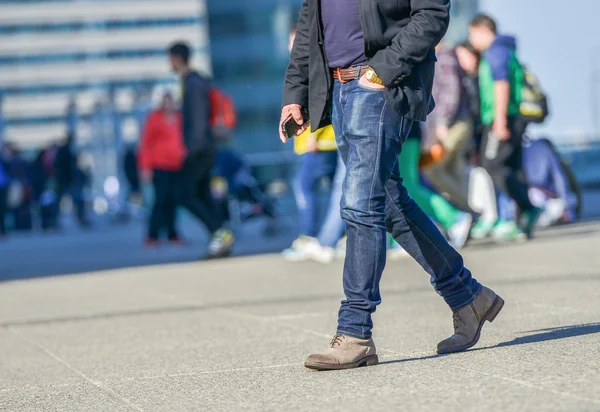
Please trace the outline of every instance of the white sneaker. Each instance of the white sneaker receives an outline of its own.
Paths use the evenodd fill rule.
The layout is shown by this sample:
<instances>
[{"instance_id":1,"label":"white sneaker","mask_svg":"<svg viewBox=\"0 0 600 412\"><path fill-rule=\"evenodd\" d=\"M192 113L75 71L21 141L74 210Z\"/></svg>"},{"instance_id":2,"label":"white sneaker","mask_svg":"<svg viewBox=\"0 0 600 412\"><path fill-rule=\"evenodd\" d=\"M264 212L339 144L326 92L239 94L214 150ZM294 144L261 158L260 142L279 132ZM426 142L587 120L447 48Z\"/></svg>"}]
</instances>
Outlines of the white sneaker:
<instances>
[{"instance_id":1,"label":"white sneaker","mask_svg":"<svg viewBox=\"0 0 600 412\"><path fill-rule=\"evenodd\" d=\"M224 257L231 254L231 249L235 240L233 233L228 229L220 229L216 232L215 232L210 241L208 249L208 258L214 258Z\"/></svg>"},{"instance_id":2,"label":"white sneaker","mask_svg":"<svg viewBox=\"0 0 600 412\"><path fill-rule=\"evenodd\" d=\"M291 247L284 250L281 254L284 259L291 262L297 262L307 260L308 258L305 250L308 244L316 241L316 239L307 236L301 235L292 243Z\"/></svg>"},{"instance_id":3,"label":"white sneaker","mask_svg":"<svg viewBox=\"0 0 600 412\"><path fill-rule=\"evenodd\" d=\"M320 263L324 264L328 264L332 263L336 255L336 250L330 247L322 246L315 238L314 242L310 242L306 245L304 250L305 254L308 258Z\"/></svg>"},{"instance_id":4,"label":"white sneaker","mask_svg":"<svg viewBox=\"0 0 600 412\"><path fill-rule=\"evenodd\" d=\"M464 213L458 221L451 227L447 231L448 235L450 239L450 244L457 250L462 248L466 243L469 239L469 237L473 221L473 217L469 213Z\"/></svg>"}]
</instances>

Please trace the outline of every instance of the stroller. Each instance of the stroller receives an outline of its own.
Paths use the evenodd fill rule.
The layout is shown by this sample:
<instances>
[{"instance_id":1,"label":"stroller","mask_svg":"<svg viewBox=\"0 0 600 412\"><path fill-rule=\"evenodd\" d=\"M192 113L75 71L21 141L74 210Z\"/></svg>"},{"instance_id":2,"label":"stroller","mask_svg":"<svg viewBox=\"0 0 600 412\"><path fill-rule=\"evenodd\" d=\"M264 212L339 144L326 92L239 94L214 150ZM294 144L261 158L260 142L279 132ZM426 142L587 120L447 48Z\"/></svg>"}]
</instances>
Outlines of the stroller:
<instances>
[{"instance_id":1,"label":"stroller","mask_svg":"<svg viewBox=\"0 0 600 412\"><path fill-rule=\"evenodd\" d=\"M235 230L239 229L244 222L262 216L267 217L268 222L264 234L271 237L277 233L277 219L280 215L275 204L269 195L265 193L258 181L252 174L251 167L237 154L229 148L220 148L216 153L211 184L211 190L217 205Z\"/></svg>"}]
</instances>

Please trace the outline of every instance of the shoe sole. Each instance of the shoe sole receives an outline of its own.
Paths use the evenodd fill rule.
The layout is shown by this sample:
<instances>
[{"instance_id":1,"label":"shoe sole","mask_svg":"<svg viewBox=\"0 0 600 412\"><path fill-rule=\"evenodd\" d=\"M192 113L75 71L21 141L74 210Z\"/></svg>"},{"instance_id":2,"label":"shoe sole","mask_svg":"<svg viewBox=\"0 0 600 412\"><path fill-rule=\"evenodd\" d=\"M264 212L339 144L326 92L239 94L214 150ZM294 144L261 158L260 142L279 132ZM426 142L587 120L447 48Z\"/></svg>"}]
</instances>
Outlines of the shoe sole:
<instances>
[{"instance_id":1,"label":"shoe sole","mask_svg":"<svg viewBox=\"0 0 600 412\"><path fill-rule=\"evenodd\" d=\"M338 365L323 364L315 363L305 363L305 367L309 369L321 371L336 370L341 370L350 369L367 366L374 366L378 364L379 360L378 355L371 355L360 360L354 363Z\"/></svg>"},{"instance_id":2,"label":"shoe sole","mask_svg":"<svg viewBox=\"0 0 600 412\"><path fill-rule=\"evenodd\" d=\"M467 344L454 348L442 351L437 351L438 354L444 354L460 352L468 349L472 347L477 344L480 338L480 334L483 326L486 321L493 322L503 307L505 302L501 297L497 295L495 300L490 308L483 317L479 324L477 332L473 340Z\"/></svg>"}]
</instances>

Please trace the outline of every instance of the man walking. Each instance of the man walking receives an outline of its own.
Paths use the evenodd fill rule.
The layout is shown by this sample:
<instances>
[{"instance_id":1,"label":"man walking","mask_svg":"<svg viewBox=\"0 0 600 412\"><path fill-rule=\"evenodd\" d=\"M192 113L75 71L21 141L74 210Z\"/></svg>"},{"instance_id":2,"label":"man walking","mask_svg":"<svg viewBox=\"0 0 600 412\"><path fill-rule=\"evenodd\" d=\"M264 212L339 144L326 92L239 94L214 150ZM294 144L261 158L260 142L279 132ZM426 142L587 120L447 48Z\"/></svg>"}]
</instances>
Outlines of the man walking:
<instances>
[{"instance_id":1,"label":"man walking","mask_svg":"<svg viewBox=\"0 0 600 412\"><path fill-rule=\"evenodd\" d=\"M182 77L183 93L182 115L184 142L187 149L187 155L180 173L177 192L180 204L187 208L190 212L204 224L211 235L207 258L213 258L223 257L230 254L234 239L232 232L224 227L224 218L215 206L210 189L211 170L214 162L215 150L215 143L210 134L210 123L209 82L190 68L189 62L191 54L191 50L187 44L179 42L172 45L168 50L170 62L173 70Z\"/></svg>"},{"instance_id":2,"label":"man walking","mask_svg":"<svg viewBox=\"0 0 600 412\"><path fill-rule=\"evenodd\" d=\"M474 48L483 53L479 71L479 79L481 103L481 119L484 126L483 139L481 146L481 162L492 178L496 186L516 202L522 213L522 220L519 228L515 222L498 221L492 231L495 238L510 240L522 238L524 233L530 238L536 222L542 210L532 205L528 196L528 187L523 169L522 136L524 132L520 114L521 93L523 85L524 73L516 54L516 40L512 37L498 35L496 22L488 15L477 15L470 25L470 41Z\"/></svg>"},{"instance_id":3,"label":"man walking","mask_svg":"<svg viewBox=\"0 0 600 412\"><path fill-rule=\"evenodd\" d=\"M320 370L353 368L378 363L378 358L372 336L372 314L381 300L379 284L386 260L386 228L398 242L430 274L432 285L454 312L454 335L438 344L438 353L462 351L477 343L484 321L493 321L503 306L503 300L488 288L482 287L465 267L461 255L451 247L433 223L407 194L398 171L398 155L414 120L422 122L433 107L431 96L435 59L434 48L443 36L449 23L450 0L304 0L297 26L297 34L285 80L281 122L290 115L306 129L309 122L303 122L300 107L309 107L311 129L315 130L332 122L341 156L347 168L342 201L342 216L347 226L348 239L343 281L346 298L340 307L337 331L326 353L309 356L304 366Z\"/></svg>"}]
</instances>

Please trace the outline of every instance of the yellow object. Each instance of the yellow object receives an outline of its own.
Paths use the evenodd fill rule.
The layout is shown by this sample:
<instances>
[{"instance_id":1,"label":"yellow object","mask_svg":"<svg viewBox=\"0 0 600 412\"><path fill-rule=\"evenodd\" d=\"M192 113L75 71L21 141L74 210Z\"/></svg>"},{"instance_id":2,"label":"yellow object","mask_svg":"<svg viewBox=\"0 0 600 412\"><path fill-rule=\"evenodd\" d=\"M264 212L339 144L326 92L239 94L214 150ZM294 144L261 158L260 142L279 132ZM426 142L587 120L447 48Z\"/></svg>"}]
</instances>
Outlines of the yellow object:
<instances>
[{"instance_id":1,"label":"yellow object","mask_svg":"<svg viewBox=\"0 0 600 412\"><path fill-rule=\"evenodd\" d=\"M319 129L314 133L309 129L298 136L293 138L294 142L294 150L296 154L301 155L307 153L309 150L309 140L312 138L316 138L318 151L333 151L337 149L333 128L332 125Z\"/></svg>"},{"instance_id":2,"label":"yellow object","mask_svg":"<svg viewBox=\"0 0 600 412\"><path fill-rule=\"evenodd\" d=\"M385 86L384 82L379 77L375 71L374 69L370 68L365 72L365 76L368 81L377 84L384 86Z\"/></svg>"}]
</instances>

